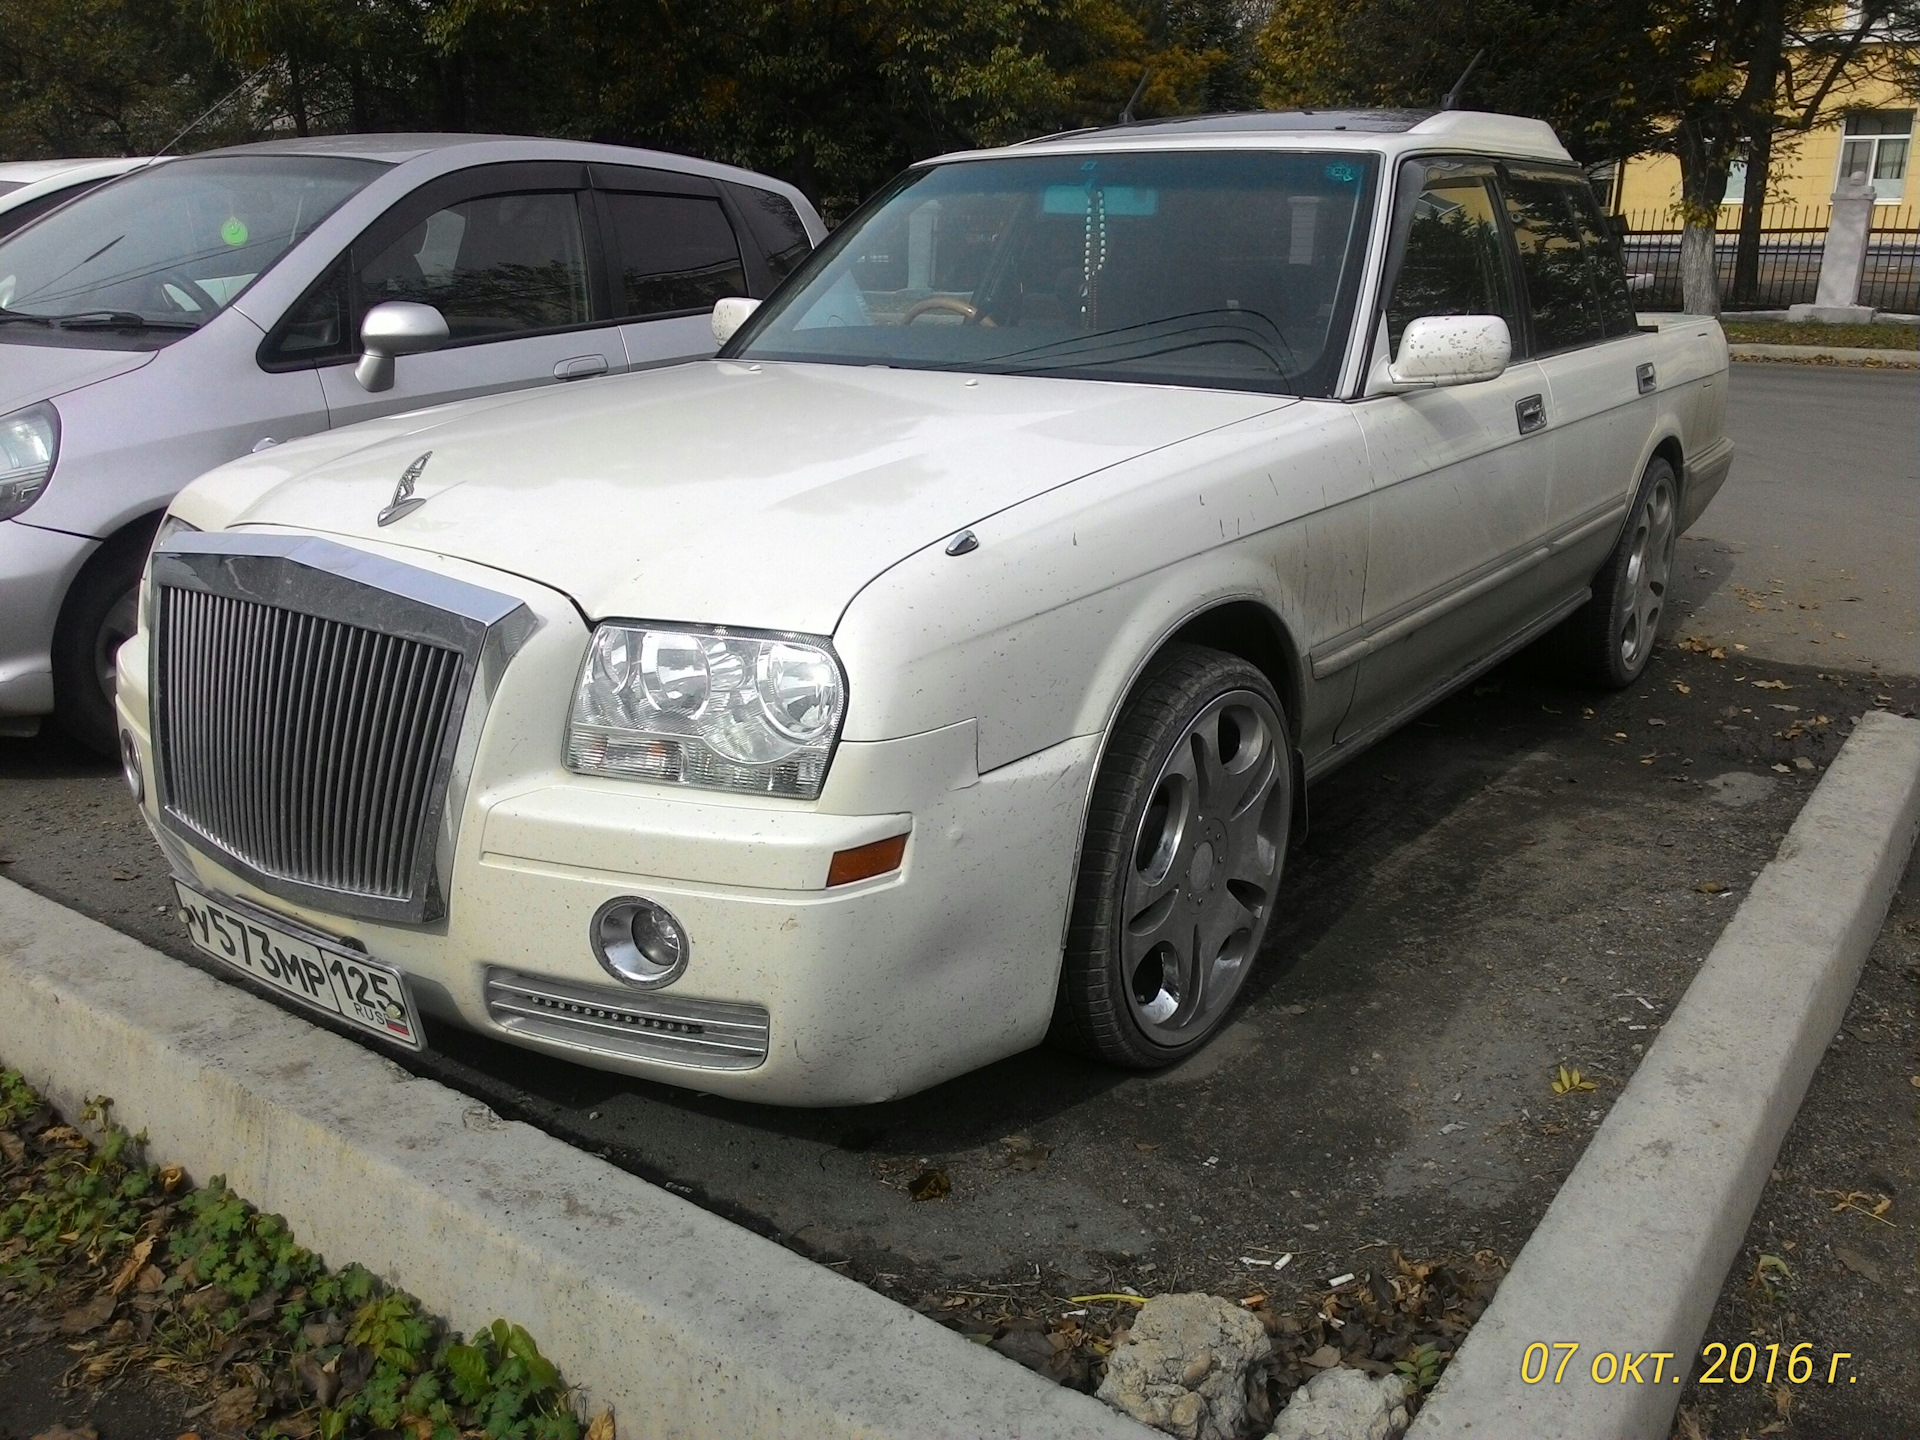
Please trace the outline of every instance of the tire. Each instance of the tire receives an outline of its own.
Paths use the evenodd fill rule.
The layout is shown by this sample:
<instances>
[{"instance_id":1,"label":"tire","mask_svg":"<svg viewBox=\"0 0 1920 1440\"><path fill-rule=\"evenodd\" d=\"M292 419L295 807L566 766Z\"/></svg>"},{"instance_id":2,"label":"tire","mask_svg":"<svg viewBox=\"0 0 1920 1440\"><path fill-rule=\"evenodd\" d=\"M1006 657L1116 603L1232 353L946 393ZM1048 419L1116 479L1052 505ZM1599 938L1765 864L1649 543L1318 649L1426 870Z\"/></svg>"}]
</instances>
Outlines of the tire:
<instances>
[{"instance_id":1,"label":"tire","mask_svg":"<svg viewBox=\"0 0 1920 1440\"><path fill-rule=\"evenodd\" d=\"M1056 1045L1125 1068L1147 1070L1171 1065L1200 1049L1222 1027L1254 963L1276 902L1292 817L1294 773L1284 710L1270 683L1256 667L1220 651L1184 644L1169 647L1152 665L1117 721L1092 794L1050 1039Z\"/></svg>"},{"instance_id":2,"label":"tire","mask_svg":"<svg viewBox=\"0 0 1920 1440\"><path fill-rule=\"evenodd\" d=\"M1650 659L1668 598L1678 526L1678 488L1673 466L1658 456L1649 463L1617 545L1592 582L1592 598L1567 621L1567 656L1577 680L1600 689L1623 689L1638 679Z\"/></svg>"},{"instance_id":3,"label":"tire","mask_svg":"<svg viewBox=\"0 0 1920 1440\"><path fill-rule=\"evenodd\" d=\"M144 525L111 537L90 557L71 587L56 625L52 657L56 722L76 743L105 756L118 756L118 723L114 708L113 661L120 644L132 635L137 619L138 590L154 527Z\"/></svg>"}]
</instances>

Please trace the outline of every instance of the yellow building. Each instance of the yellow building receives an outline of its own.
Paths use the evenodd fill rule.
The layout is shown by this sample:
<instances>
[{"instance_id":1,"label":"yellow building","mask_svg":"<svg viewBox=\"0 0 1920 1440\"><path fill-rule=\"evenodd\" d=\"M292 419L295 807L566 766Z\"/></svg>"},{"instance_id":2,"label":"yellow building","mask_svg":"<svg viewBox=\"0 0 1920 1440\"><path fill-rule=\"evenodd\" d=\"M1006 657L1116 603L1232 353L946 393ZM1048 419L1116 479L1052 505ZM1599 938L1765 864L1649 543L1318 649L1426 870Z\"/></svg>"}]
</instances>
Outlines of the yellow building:
<instances>
[{"instance_id":1,"label":"yellow building","mask_svg":"<svg viewBox=\"0 0 1920 1440\"><path fill-rule=\"evenodd\" d=\"M1876 226L1896 223L1884 208L1920 205L1920 179L1915 173L1913 152L1917 97L1886 81L1867 76L1829 102L1826 122L1807 132L1786 132L1775 137L1769 171L1767 199L1770 216L1775 206L1811 209L1828 205L1839 179L1852 174L1872 181L1876 196ZM1671 155L1649 155L1627 161L1613 197L1613 209L1625 215L1633 229L1663 229L1673 224L1681 192L1679 164ZM1736 226L1745 184L1744 165L1737 165L1729 176L1720 223L1723 228Z\"/></svg>"}]
</instances>

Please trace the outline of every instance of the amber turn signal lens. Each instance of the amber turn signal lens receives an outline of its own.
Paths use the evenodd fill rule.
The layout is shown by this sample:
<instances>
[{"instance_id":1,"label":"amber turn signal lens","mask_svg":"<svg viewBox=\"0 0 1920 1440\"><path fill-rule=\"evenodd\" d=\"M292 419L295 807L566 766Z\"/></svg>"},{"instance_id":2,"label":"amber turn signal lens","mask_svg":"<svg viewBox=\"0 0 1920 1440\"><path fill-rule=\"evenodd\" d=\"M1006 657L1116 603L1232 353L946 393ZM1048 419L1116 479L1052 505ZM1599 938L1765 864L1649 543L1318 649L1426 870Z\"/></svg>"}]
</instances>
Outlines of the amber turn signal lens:
<instances>
[{"instance_id":1,"label":"amber turn signal lens","mask_svg":"<svg viewBox=\"0 0 1920 1440\"><path fill-rule=\"evenodd\" d=\"M836 853L831 860L826 884L829 888L847 884L885 874L898 868L904 856L908 835L904 834Z\"/></svg>"}]
</instances>

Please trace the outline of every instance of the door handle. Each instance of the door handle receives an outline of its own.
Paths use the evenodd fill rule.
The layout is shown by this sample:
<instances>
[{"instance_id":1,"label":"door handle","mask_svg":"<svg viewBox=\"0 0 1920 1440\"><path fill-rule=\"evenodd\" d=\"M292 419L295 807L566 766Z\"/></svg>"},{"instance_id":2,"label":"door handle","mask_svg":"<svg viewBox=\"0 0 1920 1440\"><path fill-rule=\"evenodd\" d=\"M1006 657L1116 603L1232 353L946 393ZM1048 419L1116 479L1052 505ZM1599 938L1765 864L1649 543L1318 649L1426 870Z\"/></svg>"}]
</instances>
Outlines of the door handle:
<instances>
[{"instance_id":1,"label":"door handle","mask_svg":"<svg viewBox=\"0 0 1920 1440\"><path fill-rule=\"evenodd\" d=\"M554 367L552 372L555 378L562 381L586 378L607 373L609 365L605 355L594 354L574 357L560 361Z\"/></svg>"},{"instance_id":2,"label":"door handle","mask_svg":"<svg viewBox=\"0 0 1920 1440\"><path fill-rule=\"evenodd\" d=\"M1656 388L1656 369L1653 363L1640 363L1637 368L1636 374L1638 393L1642 395L1652 393Z\"/></svg>"},{"instance_id":3,"label":"door handle","mask_svg":"<svg viewBox=\"0 0 1920 1440\"><path fill-rule=\"evenodd\" d=\"M1545 428L1547 421L1543 397L1536 394L1524 397L1516 402L1515 410L1519 433L1523 435L1530 434Z\"/></svg>"}]
</instances>

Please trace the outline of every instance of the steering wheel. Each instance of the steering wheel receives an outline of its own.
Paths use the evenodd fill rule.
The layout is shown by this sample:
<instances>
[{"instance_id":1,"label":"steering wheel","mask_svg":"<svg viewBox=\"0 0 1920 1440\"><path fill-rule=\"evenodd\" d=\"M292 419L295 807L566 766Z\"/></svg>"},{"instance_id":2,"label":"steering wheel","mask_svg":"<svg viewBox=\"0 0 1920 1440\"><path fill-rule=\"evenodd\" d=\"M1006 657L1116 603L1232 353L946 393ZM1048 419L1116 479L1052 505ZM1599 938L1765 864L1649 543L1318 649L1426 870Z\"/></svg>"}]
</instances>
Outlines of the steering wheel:
<instances>
[{"instance_id":1,"label":"steering wheel","mask_svg":"<svg viewBox=\"0 0 1920 1440\"><path fill-rule=\"evenodd\" d=\"M971 303L952 296L934 295L912 305L905 313L902 321L902 325L910 325L923 315L937 311L944 311L959 314L965 323L978 323L980 316L980 310Z\"/></svg>"}]
</instances>

